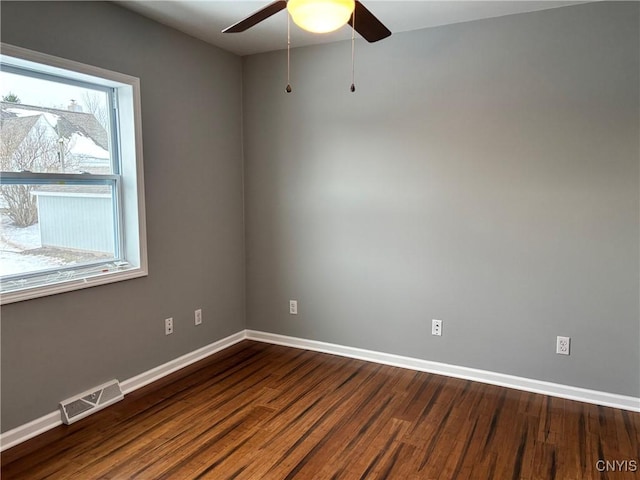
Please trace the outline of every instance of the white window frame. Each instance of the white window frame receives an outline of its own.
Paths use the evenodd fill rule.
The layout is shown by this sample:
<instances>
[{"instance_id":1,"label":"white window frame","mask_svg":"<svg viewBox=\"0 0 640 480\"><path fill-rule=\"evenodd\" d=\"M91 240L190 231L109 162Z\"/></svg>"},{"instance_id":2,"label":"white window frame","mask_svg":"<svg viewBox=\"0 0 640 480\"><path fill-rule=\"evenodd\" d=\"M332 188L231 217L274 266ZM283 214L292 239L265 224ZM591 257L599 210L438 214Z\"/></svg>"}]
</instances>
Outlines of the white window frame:
<instances>
[{"instance_id":1,"label":"white window frame","mask_svg":"<svg viewBox=\"0 0 640 480\"><path fill-rule=\"evenodd\" d=\"M147 260L144 194L140 83L136 77L6 44L0 42L0 61L4 64L30 69L79 81L97 84L115 89L117 101L118 149L120 160L118 207L119 213L120 259L109 268L96 270L83 267L70 270L73 274L53 280L49 274L47 280L37 281L24 282L24 287L13 287L5 293L0 293L0 304L7 304L145 276L148 274ZM37 181L39 174L18 174L12 176Z\"/></svg>"}]
</instances>

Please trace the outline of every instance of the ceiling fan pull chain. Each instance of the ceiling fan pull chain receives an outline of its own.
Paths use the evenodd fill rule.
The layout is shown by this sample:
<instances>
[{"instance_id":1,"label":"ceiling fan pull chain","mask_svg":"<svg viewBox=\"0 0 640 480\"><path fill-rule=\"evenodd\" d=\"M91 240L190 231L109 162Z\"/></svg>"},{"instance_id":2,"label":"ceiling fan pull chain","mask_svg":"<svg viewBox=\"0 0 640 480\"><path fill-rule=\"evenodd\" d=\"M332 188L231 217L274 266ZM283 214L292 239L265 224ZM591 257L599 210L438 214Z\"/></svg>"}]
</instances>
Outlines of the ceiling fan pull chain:
<instances>
[{"instance_id":1,"label":"ceiling fan pull chain","mask_svg":"<svg viewBox=\"0 0 640 480\"><path fill-rule=\"evenodd\" d=\"M286 93L291 93L292 89L290 83L290 27L290 15L287 11L287 85L285 89Z\"/></svg>"},{"instance_id":2,"label":"ceiling fan pull chain","mask_svg":"<svg viewBox=\"0 0 640 480\"><path fill-rule=\"evenodd\" d=\"M352 52L352 82L350 88L351 93L355 92L355 20L356 22L355 15L355 8L352 15Z\"/></svg>"}]
</instances>

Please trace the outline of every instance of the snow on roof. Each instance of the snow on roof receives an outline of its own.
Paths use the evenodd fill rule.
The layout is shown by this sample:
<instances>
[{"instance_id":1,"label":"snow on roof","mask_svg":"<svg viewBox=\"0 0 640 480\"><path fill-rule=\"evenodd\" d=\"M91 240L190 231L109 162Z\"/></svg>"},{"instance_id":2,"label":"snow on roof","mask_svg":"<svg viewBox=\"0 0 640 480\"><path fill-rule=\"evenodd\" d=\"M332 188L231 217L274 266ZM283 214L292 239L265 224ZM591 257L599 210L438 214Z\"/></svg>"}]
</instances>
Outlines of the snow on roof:
<instances>
[{"instance_id":1,"label":"snow on roof","mask_svg":"<svg viewBox=\"0 0 640 480\"><path fill-rule=\"evenodd\" d=\"M77 133L73 133L69 142L69 148L72 154L75 155L94 158L109 160L110 156L109 152L97 144L89 137Z\"/></svg>"},{"instance_id":2,"label":"snow on roof","mask_svg":"<svg viewBox=\"0 0 640 480\"><path fill-rule=\"evenodd\" d=\"M42 115L50 125L55 128L58 122L59 116L49 112L47 112L17 108L6 108L5 111L14 114L18 117L28 117Z\"/></svg>"},{"instance_id":3,"label":"snow on roof","mask_svg":"<svg viewBox=\"0 0 640 480\"><path fill-rule=\"evenodd\" d=\"M15 116L21 117L38 115L42 112L40 112L33 110L29 110L18 108L13 107L11 108L4 108L4 111L15 114Z\"/></svg>"}]
</instances>

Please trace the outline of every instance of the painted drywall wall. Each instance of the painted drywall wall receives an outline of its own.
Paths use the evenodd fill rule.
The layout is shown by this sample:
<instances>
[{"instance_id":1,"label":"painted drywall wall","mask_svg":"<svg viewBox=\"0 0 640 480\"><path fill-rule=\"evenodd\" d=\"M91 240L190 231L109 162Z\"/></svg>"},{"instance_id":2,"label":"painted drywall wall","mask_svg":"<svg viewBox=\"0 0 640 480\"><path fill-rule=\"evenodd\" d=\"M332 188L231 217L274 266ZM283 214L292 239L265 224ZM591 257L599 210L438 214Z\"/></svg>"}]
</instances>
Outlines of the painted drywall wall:
<instances>
[{"instance_id":1,"label":"painted drywall wall","mask_svg":"<svg viewBox=\"0 0 640 480\"><path fill-rule=\"evenodd\" d=\"M143 137L149 277L3 306L1 327L2 401L2 431L6 431L57 409L59 401L110 379L126 379L243 329L244 325L244 263L241 132L241 59L110 3L90 2L2 2L1 41L135 76L141 79ZM173 316L175 333L164 336L164 318ZM194 327L194 308L203 308L203 325Z\"/></svg>"},{"instance_id":2,"label":"painted drywall wall","mask_svg":"<svg viewBox=\"0 0 640 480\"><path fill-rule=\"evenodd\" d=\"M351 46L346 42L291 51L291 94L286 95L286 51L244 57L243 91L247 265L247 328L415 357L625 395L640 396L639 243L639 3L601 2L397 34L377 44L356 43L356 94L349 93ZM572 337L571 356L555 355L557 335ZM430 336L433 318L443 320L443 337ZM298 315L288 315L288 299L298 299Z\"/></svg>"}]
</instances>

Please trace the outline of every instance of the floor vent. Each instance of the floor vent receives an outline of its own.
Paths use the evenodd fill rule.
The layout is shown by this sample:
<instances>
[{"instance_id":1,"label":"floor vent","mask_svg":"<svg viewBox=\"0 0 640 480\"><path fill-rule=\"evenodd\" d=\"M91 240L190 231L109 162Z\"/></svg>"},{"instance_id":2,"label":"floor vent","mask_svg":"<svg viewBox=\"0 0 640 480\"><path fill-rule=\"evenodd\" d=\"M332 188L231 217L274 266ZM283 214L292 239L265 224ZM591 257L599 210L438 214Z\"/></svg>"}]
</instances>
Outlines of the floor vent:
<instances>
[{"instance_id":1,"label":"floor vent","mask_svg":"<svg viewBox=\"0 0 640 480\"><path fill-rule=\"evenodd\" d=\"M118 380L113 380L104 384L60 402L60 407L62 415L62 419L65 424L70 424L102 409L124 398Z\"/></svg>"}]
</instances>

